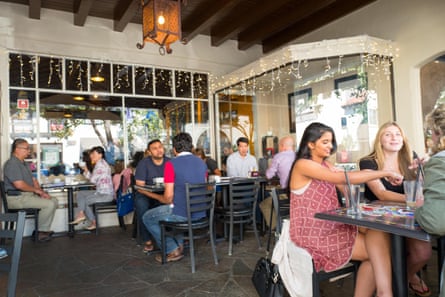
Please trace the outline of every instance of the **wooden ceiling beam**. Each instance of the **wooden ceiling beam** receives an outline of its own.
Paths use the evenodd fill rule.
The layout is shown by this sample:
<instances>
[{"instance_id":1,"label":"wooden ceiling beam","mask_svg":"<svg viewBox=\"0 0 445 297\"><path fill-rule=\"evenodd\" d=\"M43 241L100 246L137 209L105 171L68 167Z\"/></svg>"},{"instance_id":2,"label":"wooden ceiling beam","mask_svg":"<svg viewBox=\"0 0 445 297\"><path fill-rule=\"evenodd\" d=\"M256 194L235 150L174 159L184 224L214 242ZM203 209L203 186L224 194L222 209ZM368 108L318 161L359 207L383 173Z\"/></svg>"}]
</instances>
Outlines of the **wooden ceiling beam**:
<instances>
[{"instance_id":1,"label":"wooden ceiling beam","mask_svg":"<svg viewBox=\"0 0 445 297\"><path fill-rule=\"evenodd\" d=\"M263 0L254 7L250 7L245 10L238 11L236 15L232 16L230 21L221 21L215 26L211 28L211 46L218 46L230 39L235 37L240 31L246 29L245 24L256 23L262 19L267 17L271 12L277 10L285 4L289 2L295 0Z\"/></svg>"},{"instance_id":2,"label":"wooden ceiling beam","mask_svg":"<svg viewBox=\"0 0 445 297\"><path fill-rule=\"evenodd\" d=\"M243 0L218 0L216 1L203 1L201 5L196 9L193 14L189 16L186 20L182 20L182 39L187 42L191 40L198 35L204 33L209 27L212 23L225 14Z\"/></svg>"},{"instance_id":3,"label":"wooden ceiling beam","mask_svg":"<svg viewBox=\"0 0 445 297\"><path fill-rule=\"evenodd\" d=\"M91 9L94 0L80 0L77 10L73 10L75 11L74 16L74 25L79 26L84 26L85 23Z\"/></svg>"},{"instance_id":4,"label":"wooden ceiling beam","mask_svg":"<svg viewBox=\"0 0 445 297\"><path fill-rule=\"evenodd\" d=\"M138 0L120 0L117 4L114 11L114 31L121 32L123 31L130 22L135 15L137 11L140 6L140 1Z\"/></svg>"},{"instance_id":5,"label":"wooden ceiling beam","mask_svg":"<svg viewBox=\"0 0 445 297\"><path fill-rule=\"evenodd\" d=\"M254 25L245 30L238 35L238 50L246 50L252 46L261 42L266 39L291 26L299 21L308 17L315 13L317 10L322 9L337 1L335 0L312 0L310 4L307 4L307 1L299 1L295 3L295 7L292 9L287 8L288 11L280 11L280 17L273 18L269 16L261 22Z\"/></svg>"},{"instance_id":6,"label":"wooden ceiling beam","mask_svg":"<svg viewBox=\"0 0 445 297\"><path fill-rule=\"evenodd\" d=\"M29 18L34 19L40 19L41 7L41 0L29 0Z\"/></svg>"},{"instance_id":7,"label":"wooden ceiling beam","mask_svg":"<svg viewBox=\"0 0 445 297\"><path fill-rule=\"evenodd\" d=\"M352 1L344 0L340 0L308 17L289 27L275 35L263 41L263 53L268 53L281 46L304 35L313 31L358 9L370 4L377 0L358 0Z\"/></svg>"}]
</instances>

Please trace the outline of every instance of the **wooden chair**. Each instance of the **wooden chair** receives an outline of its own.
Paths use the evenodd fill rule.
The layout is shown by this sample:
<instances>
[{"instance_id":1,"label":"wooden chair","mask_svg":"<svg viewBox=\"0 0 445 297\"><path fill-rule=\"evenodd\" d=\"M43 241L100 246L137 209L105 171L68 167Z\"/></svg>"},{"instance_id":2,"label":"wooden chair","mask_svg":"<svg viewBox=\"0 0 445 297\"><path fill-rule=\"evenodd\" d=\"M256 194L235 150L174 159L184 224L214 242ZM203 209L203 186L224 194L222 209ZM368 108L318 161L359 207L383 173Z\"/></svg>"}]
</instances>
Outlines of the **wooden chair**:
<instances>
[{"instance_id":1,"label":"wooden chair","mask_svg":"<svg viewBox=\"0 0 445 297\"><path fill-rule=\"evenodd\" d=\"M236 179L230 181L229 188L229 197L228 206L225 201L223 207L216 208L215 212L217 216L224 224L225 238L227 234L226 235L227 224L229 228L229 248L228 255L232 255L233 245L233 241L234 225L240 225L240 241L243 241L243 226L247 224L251 223L260 249L261 245L257 228L256 215L259 186L259 181L252 179Z\"/></svg>"},{"instance_id":2,"label":"wooden chair","mask_svg":"<svg viewBox=\"0 0 445 297\"><path fill-rule=\"evenodd\" d=\"M314 267L312 276L313 296L316 297L320 297L320 282L328 280L340 279L352 273L353 273L354 277L354 285L359 264L360 263L356 261L352 261L345 266L333 271L328 272L322 271L316 272L315 267ZM284 218L289 217L290 205L290 199L279 199L279 195L287 194L287 191L282 189L279 190L275 188L271 188L271 194L273 202L272 203L277 220L276 225L276 234L280 234L281 231L282 221Z\"/></svg>"},{"instance_id":3,"label":"wooden chair","mask_svg":"<svg viewBox=\"0 0 445 297\"><path fill-rule=\"evenodd\" d=\"M159 222L161 229L161 243L162 263L166 263L166 238L167 234L176 234L179 232L186 233L184 238L189 240L189 244L191 261L191 269L193 274L195 271L195 249L194 240L209 237L210 241L215 265L218 264L218 261L216 252L214 230L214 211L216 191L215 183L190 184L186 183L187 221L182 222L162 221ZM196 214L201 214L205 213L208 215L195 220Z\"/></svg>"},{"instance_id":4,"label":"wooden chair","mask_svg":"<svg viewBox=\"0 0 445 297\"><path fill-rule=\"evenodd\" d=\"M0 193L3 204L4 212L7 213L16 213L20 211L24 211L26 214L25 218L33 218L35 227L33 234L33 240L38 243L38 218L40 209L38 208L28 208L14 209L10 209L8 206L7 198L4 181L2 179L0 182ZM5 224L5 229L13 229L14 227L14 222L10 222Z\"/></svg>"},{"instance_id":5,"label":"wooden chair","mask_svg":"<svg viewBox=\"0 0 445 297\"><path fill-rule=\"evenodd\" d=\"M25 211L20 211L16 213L12 213L0 214L0 222L4 222L6 228L0 231L0 247L5 249L9 256L0 260L0 271L8 274L7 292L6 297L15 297L18 270L21 252L23 235L24 231L26 214ZM15 229L6 229L7 225L11 226L15 226Z\"/></svg>"}]
</instances>

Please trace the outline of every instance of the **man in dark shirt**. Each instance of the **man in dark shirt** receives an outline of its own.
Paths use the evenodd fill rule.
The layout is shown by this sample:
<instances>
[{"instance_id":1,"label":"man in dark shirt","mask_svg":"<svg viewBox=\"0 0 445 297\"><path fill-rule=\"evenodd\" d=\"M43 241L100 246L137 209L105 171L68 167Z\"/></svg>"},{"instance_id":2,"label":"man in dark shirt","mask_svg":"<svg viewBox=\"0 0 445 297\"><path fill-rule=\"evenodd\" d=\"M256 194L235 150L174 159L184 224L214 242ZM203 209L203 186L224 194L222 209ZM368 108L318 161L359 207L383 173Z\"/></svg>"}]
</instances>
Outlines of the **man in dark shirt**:
<instances>
[{"instance_id":1,"label":"man in dark shirt","mask_svg":"<svg viewBox=\"0 0 445 297\"><path fill-rule=\"evenodd\" d=\"M28 208L40 208L38 221L39 223L39 232L38 237L39 241L49 241L53 232L50 229L58 203L57 199L51 196L46 192L42 190L37 180L33 177L30 169L24 160L28 156L30 149L29 143L24 139L16 139L12 145L12 152L11 157L4 165L4 175L5 189L7 193L7 199L9 208L13 209Z\"/></svg>"},{"instance_id":2,"label":"man in dark shirt","mask_svg":"<svg viewBox=\"0 0 445 297\"><path fill-rule=\"evenodd\" d=\"M163 177L165 164L170 159L164 156L164 149L163 145L159 139L154 139L148 143L147 148L149 155L138 163L135 173L135 182L137 186L153 185L154 183L153 179ZM142 217L145 212L160 205L159 200L160 194L150 192L139 189L136 193L135 198L135 209L138 221L138 226L140 227L140 231L141 238L145 244L143 251L144 253L151 252L154 248L150 234L146 228L142 221Z\"/></svg>"},{"instance_id":3,"label":"man in dark shirt","mask_svg":"<svg viewBox=\"0 0 445 297\"><path fill-rule=\"evenodd\" d=\"M204 183L207 176L207 168L204 162L199 158L191 153L192 149L192 137L187 133L180 133L173 138L173 146L175 158L166 163L165 167L164 178L165 190L163 196L159 197L159 201L164 204L156 208L148 210L143 217L143 222L152 235L157 244L160 246L161 237L159 221L187 221L186 190L185 184L190 183L194 184L199 183ZM167 260L168 262L181 260L183 256L183 234L178 234L174 237L166 236L166 246ZM157 262L162 262L162 256L159 253L156 257Z\"/></svg>"}]
</instances>

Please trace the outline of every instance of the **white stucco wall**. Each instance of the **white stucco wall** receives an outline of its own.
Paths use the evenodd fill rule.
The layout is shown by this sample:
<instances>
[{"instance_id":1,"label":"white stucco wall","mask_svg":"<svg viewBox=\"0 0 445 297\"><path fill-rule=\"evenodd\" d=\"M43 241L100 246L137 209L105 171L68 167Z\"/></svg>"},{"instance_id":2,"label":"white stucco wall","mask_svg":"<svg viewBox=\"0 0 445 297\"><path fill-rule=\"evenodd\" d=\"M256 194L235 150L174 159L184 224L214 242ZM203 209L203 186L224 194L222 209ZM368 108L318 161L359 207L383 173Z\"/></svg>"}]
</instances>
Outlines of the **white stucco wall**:
<instances>
[{"instance_id":1,"label":"white stucco wall","mask_svg":"<svg viewBox=\"0 0 445 297\"><path fill-rule=\"evenodd\" d=\"M371 36L394 41L399 49L399 57L395 59L394 67L395 89L395 104L396 120L404 129L414 149L420 153L424 152L422 124L423 122L421 104L420 81L420 67L440 55L445 53L445 40L443 30L445 26L445 1L441 0L380 0L350 15L329 24L324 27L298 39L294 42L301 43L312 42L320 40L367 34Z\"/></svg>"}]
</instances>

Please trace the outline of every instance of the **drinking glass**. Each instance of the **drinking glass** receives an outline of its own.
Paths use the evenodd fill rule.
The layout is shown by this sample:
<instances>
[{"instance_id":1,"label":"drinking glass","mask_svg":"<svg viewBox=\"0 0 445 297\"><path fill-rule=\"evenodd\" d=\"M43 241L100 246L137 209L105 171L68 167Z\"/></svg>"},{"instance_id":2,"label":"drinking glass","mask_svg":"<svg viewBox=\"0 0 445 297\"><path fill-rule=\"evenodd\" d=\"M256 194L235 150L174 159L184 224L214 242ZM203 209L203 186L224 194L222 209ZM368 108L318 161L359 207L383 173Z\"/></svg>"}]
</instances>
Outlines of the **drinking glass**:
<instances>
[{"instance_id":1,"label":"drinking glass","mask_svg":"<svg viewBox=\"0 0 445 297\"><path fill-rule=\"evenodd\" d=\"M423 194L422 185L420 182L414 180L410 180L408 181L404 181L403 183L406 202L406 204L408 209L412 209L419 205L417 205L417 197L419 200L419 204L423 198ZM415 195L414 191L416 191Z\"/></svg>"},{"instance_id":2,"label":"drinking glass","mask_svg":"<svg viewBox=\"0 0 445 297\"><path fill-rule=\"evenodd\" d=\"M346 201L345 199L348 214L359 214L360 212L360 200L361 194L360 185L346 185L345 191L346 195Z\"/></svg>"}]
</instances>

